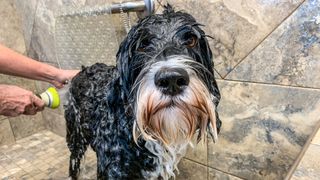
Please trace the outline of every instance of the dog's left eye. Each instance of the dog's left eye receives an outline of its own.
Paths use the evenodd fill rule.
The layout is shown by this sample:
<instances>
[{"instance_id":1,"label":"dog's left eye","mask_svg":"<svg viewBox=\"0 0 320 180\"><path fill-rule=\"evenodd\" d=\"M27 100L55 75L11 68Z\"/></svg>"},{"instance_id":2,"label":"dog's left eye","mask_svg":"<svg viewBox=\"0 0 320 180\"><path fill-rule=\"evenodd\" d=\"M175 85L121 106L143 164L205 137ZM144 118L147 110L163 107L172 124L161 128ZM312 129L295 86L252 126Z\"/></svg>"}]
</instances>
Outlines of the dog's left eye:
<instances>
[{"instance_id":1,"label":"dog's left eye","mask_svg":"<svg viewBox=\"0 0 320 180\"><path fill-rule=\"evenodd\" d=\"M198 39L196 35L191 33L192 32L187 32L189 33L185 33L183 37L184 43L182 43L188 47L188 48L192 48L195 47L196 43L197 45L197 41Z\"/></svg>"}]
</instances>

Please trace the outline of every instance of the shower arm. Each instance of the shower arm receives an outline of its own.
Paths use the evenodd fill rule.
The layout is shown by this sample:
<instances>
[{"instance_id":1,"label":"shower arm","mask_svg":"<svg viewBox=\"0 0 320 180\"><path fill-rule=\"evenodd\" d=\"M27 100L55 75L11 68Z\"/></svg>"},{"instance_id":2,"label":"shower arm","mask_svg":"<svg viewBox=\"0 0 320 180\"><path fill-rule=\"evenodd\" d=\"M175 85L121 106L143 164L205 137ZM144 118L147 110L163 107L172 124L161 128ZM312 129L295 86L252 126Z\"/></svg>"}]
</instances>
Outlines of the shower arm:
<instances>
[{"instance_id":1,"label":"shower arm","mask_svg":"<svg viewBox=\"0 0 320 180\"><path fill-rule=\"evenodd\" d=\"M155 9L154 2L154 0L136 0L138 1L129 2L117 3L109 5L103 5L98 7L88 8L77 10L66 11L62 11L57 15L60 16L72 17L77 16L84 16L97 15L110 14L123 13L136 12L138 17L141 18L153 14Z\"/></svg>"},{"instance_id":2,"label":"shower arm","mask_svg":"<svg viewBox=\"0 0 320 180\"><path fill-rule=\"evenodd\" d=\"M119 13L124 12L136 12L139 18L150 15L154 13L154 0L138 0L140 1L126 2L122 3L112 4L110 8L111 14Z\"/></svg>"}]
</instances>

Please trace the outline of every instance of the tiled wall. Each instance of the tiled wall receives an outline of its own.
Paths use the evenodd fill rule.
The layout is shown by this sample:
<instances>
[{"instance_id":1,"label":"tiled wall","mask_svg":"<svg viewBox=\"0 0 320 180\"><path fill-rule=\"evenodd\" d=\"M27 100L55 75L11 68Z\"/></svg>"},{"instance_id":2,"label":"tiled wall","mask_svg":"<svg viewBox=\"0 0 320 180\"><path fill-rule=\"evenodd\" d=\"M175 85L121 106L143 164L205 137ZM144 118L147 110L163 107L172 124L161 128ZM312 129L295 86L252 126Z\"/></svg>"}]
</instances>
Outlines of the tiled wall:
<instances>
[{"instance_id":1,"label":"tiled wall","mask_svg":"<svg viewBox=\"0 0 320 180\"><path fill-rule=\"evenodd\" d=\"M93 58L97 61L109 64L115 64L115 54L118 48L119 43L126 34L122 25L119 15L102 17L94 17L91 19L82 19L81 23L98 23L103 20L106 23L111 23L109 33L107 29L108 24L103 24L103 27L99 26L100 33L91 32L97 30L85 26L78 21L68 19L73 24L66 30L70 30L73 37L72 42L65 40L69 37L61 33L66 33L58 31L57 24L62 22L57 20L60 13L67 11L70 6L74 9L86 6L95 6L102 4L111 3L107 0L75 0L65 1L61 0L55 1L47 0L43 1L37 0L30 0L26 1L22 0L15 0L18 11L22 18L24 34L28 56L43 62L66 69L80 69L82 65L90 65L90 63L86 57L90 57L90 54L82 59L83 52L79 53L75 51L76 49L94 51L98 51L95 57L102 54L101 58ZM59 109L54 110L47 108L42 112L46 128L62 136L65 136L65 122L63 112L63 105ZM83 44L72 44L76 39L82 39L81 43L89 43L96 39L98 41L104 42L103 46L99 50L97 46L91 46L83 47ZM41 92L45 91L50 85L50 84L42 82L36 82L37 91ZM62 53L59 49L64 50L66 49L58 46L65 43L70 43L71 51ZM101 33L108 35L112 33L112 39L107 39ZM83 28L88 28L89 33L85 34L78 31L81 28L83 33L87 30ZM65 56L77 56L80 58L64 58ZM78 59L78 62L71 62L70 59ZM62 28L68 24L61 24ZM111 51L104 51L104 50L114 49ZM136 16L133 16L133 21Z\"/></svg>"},{"instance_id":2,"label":"tiled wall","mask_svg":"<svg viewBox=\"0 0 320 180\"><path fill-rule=\"evenodd\" d=\"M197 157L187 157L197 163L198 167L204 169L203 165L208 165L207 172L209 179L221 179L219 176L214 177L210 176L213 172L225 173L232 177L222 179L233 178L254 179L282 179L290 177L292 171L301 157L301 153L308 147L310 140L318 128L320 120L320 75L320 0L277 1L225 0L208 1L182 0L175 1L167 0L178 9L182 9L193 14L199 22L205 25L206 32L214 38L210 42L214 55L215 69L222 97L219 107L219 112L223 123L218 143L214 144L209 141L205 153L201 148L196 150L196 154L202 154L207 160ZM194 164L188 169L193 169Z\"/></svg>"},{"instance_id":3,"label":"tiled wall","mask_svg":"<svg viewBox=\"0 0 320 180\"><path fill-rule=\"evenodd\" d=\"M204 28L208 35L213 37L210 42L214 57L216 75L222 96L219 111L223 124L218 143L214 144L209 140L203 145L198 145L194 151L190 150L187 156L179 166L185 179L283 179L289 176L297 161L319 125L320 103L320 63L320 0L260 1L256 0L205 0L201 1L193 0L168 0L178 10L182 9L193 14L200 23L206 25ZM21 8L24 20L26 46L30 55L41 60L55 64L54 31L53 32L54 12L58 7L76 4L80 5L101 3L102 1L87 0L53 1L46 0L36 4L37 0L24 1L17 0L17 6ZM43 114L47 127L60 135L64 135L64 122L61 110L46 110ZM1 127L8 126L8 121L2 121ZM121 40L121 32L116 37ZM42 88L42 83L37 87ZM157 12L162 11L159 7Z\"/></svg>"},{"instance_id":4,"label":"tiled wall","mask_svg":"<svg viewBox=\"0 0 320 180\"><path fill-rule=\"evenodd\" d=\"M13 0L2 0L0 3L0 43L20 53L25 53L26 50L23 36L21 20L20 16L17 13L15 5ZM44 123L42 120L42 116L40 112L35 116L22 116L11 118L0 116L0 145L9 144L13 143L17 140L30 135L39 131L45 129ZM0 84L16 85L34 92L38 92L36 90L35 82L31 80L9 76L3 75L0 74Z\"/></svg>"}]
</instances>

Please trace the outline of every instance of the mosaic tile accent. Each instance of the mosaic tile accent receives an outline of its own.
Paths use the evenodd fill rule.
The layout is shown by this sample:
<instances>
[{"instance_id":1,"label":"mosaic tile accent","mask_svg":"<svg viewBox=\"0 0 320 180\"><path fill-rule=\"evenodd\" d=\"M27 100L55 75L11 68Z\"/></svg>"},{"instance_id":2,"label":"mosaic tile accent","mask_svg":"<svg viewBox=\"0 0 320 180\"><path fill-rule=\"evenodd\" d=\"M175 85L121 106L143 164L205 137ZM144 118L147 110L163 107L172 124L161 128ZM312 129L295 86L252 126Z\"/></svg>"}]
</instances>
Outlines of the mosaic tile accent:
<instances>
[{"instance_id":1,"label":"mosaic tile accent","mask_svg":"<svg viewBox=\"0 0 320 180\"><path fill-rule=\"evenodd\" d=\"M57 135L49 131L45 130L23 139L17 140L16 144L10 145L0 146L0 179L68 179L68 171L69 151L65 142L65 138ZM215 170L201 164L187 159L184 159L178 164L180 172L176 179L181 180L187 179L192 180L216 179L216 178L228 180L238 180L238 178L232 176ZM96 156L94 151L88 150L82 163L80 179L96 179Z\"/></svg>"},{"instance_id":2,"label":"mosaic tile accent","mask_svg":"<svg viewBox=\"0 0 320 180\"><path fill-rule=\"evenodd\" d=\"M289 170L301 151L310 135L316 126L320 121L319 117L320 111L320 90L314 90L264 85L258 84L234 82L223 81L219 80L220 89L222 93L222 100L218 110L223 123L221 133L217 144L209 143L208 148L208 163L210 167L247 179L281 179L285 178Z\"/></svg>"},{"instance_id":3,"label":"mosaic tile accent","mask_svg":"<svg viewBox=\"0 0 320 180\"><path fill-rule=\"evenodd\" d=\"M320 88L320 23L320 0L308 0L282 24L254 51L232 72L227 77L227 79L268 83L295 86L318 88Z\"/></svg>"},{"instance_id":4,"label":"mosaic tile accent","mask_svg":"<svg viewBox=\"0 0 320 180\"><path fill-rule=\"evenodd\" d=\"M178 10L184 10L190 13L201 23L205 25L204 28L207 34L214 38L209 41L213 51L215 64L215 68L222 77L224 77L251 51L291 13L299 6L302 0L284 1L276 1L230 0L203 0L199 1L193 0L162 0L163 4L170 2ZM163 11L160 8L158 12Z\"/></svg>"},{"instance_id":5,"label":"mosaic tile accent","mask_svg":"<svg viewBox=\"0 0 320 180\"><path fill-rule=\"evenodd\" d=\"M29 137L18 140L15 145L8 146L8 145L0 147L0 179L68 179L68 171L69 151L66 146L65 139L49 131L42 131ZM88 151L84 165L82 168L82 173L79 179L95 179L96 170L95 165L96 160L94 151Z\"/></svg>"}]
</instances>

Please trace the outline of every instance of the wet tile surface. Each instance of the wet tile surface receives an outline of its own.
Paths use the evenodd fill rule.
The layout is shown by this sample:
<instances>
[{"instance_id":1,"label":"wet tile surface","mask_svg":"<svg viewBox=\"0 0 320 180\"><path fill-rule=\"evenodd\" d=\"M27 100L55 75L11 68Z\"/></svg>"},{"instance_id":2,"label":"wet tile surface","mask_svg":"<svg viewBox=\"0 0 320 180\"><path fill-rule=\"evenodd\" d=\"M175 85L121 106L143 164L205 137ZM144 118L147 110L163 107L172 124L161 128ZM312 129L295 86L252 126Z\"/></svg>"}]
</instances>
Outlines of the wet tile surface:
<instances>
[{"instance_id":1,"label":"wet tile surface","mask_svg":"<svg viewBox=\"0 0 320 180\"><path fill-rule=\"evenodd\" d=\"M287 174L306 142L316 126L320 121L319 117L320 109L320 91L298 88L291 88L248 83L243 83L223 81L218 81L222 95L222 100L219 108L220 116L223 122L221 133L217 144L209 143L208 150L208 162L209 166L246 179L283 179Z\"/></svg>"},{"instance_id":2,"label":"wet tile surface","mask_svg":"<svg viewBox=\"0 0 320 180\"><path fill-rule=\"evenodd\" d=\"M212 168L208 168L208 180L243 180L240 178L236 177L229 174L224 173L220 171L218 171Z\"/></svg>"},{"instance_id":3,"label":"wet tile surface","mask_svg":"<svg viewBox=\"0 0 320 180\"><path fill-rule=\"evenodd\" d=\"M194 136L192 144L192 146L189 146L185 157L187 157L186 158L201 164L206 165L208 164L207 153L207 137L205 141L202 141L197 144L196 141L196 136Z\"/></svg>"},{"instance_id":4,"label":"wet tile surface","mask_svg":"<svg viewBox=\"0 0 320 180\"><path fill-rule=\"evenodd\" d=\"M11 129L11 127L8 119L4 119L0 120L0 145L11 144L13 144L15 141L13 133Z\"/></svg>"},{"instance_id":5,"label":"wet tile surface","mask_svg":"<svg viewBox=\"0 0 320 180\"><path fill-rule=\"evenodd\" d=\"M42 131L26 138L20 139L13 145L0 146L0 179L56 179L68 179L69 150L68 149L64 138L46 130L47 131ZM239 179L230 175L214 170L196 162L187 159L183 159L178 166L180 174L178 174L176 179L181 180L187 179L194 180L200 180L221 178L227 180ZM80 179L96 179L96 159L95 154L92 150L88 150L86 154L85 159L82 163Z\"/></svg>"},{"instance_id":6,"label":"wet tile surface","mask_svg":"<svg viewBox=\"0 0 320 180\"><path fill-rule=\"evenodd\" d=\"M43 112L43 119L45 122L46 128L59 135L63 137L67 136L66 135L66 122L64 116L56 113L55 114L54 110L50 109L51 110L47 109Z\"/></svg>"},{"instance_id":7,"label":"wet tile surface","mask_svg":"<svg viewBox=\"0 0 320 180\"><path fill-rule=\"evenodd\" d=\"M1 24L0 29L0 44L2 44L20 53L24 53L25 52L25 48L23 35L21 26L22 24L20 16L17 14L15 6L13 0L1 0L0 3L0 20Z\"/></svg>"},{"instance_id":8,"label":"wet tile surface","mask_svg":"<svg viewBox=\"0 0 320 180\"><path fill-rule=\"evenodd\" d=\"M203 180L207 179L208 175L208 170L207 166L202 165L198 164L186 159L182 159L178 166L180 172L177 176L177 179L183 180L187 179L194 180Z\"/></svg>"},{"instance_id":9,"label":"wet tile surface","mask_svg":"<svg viewBox=\"0 0 320 180\"><path fill-rule=\"evenodd\" d=\"M43 119L42 120L42 115L40 112L35 115L31 116L21 115L17 117L15 117L9 118L9 119L13 133L15 137L15 139L20 139L31 135L45 129L45 125Z\"/></svg>"},{"instance_id":10,"label":"wet tile surface","mask_svg":"<svg viewBox=\"0 0 320 180\"><path fill-rule=\"evenodd\" d=\"M313 139L312 142L312 144L315 144L320 146L320 128L317 133Z\"/></svg>"},{"instance_id":11,"label":"wet tile surface","mask_svg":"<svg viewBox=\"0 0 320 180\"><path fill-rule=\"evenodd\" d=\"M302 0L286 1L260 1L246 0L242 1L236 0L204 0L200 1L190 0L168 0L166 1L162 0L163 4L168 1L178 10L184 10L192 14L200 23L205 25L204 28L207 34L213 37L213 39L209 40L214 56L215 68L223 77L228 73L253 49L275 28L292 12L299 6Z\"/></svg>"},{"instance_id":12,"label":"wet tile surface","mask_svg":"<svg viewBox=\"0 0 320 180\"><path fill-rule=\"evenodd\" d=\"M320 36L320 0L308 0L301 6L262 43L232 72L226 77L228 79L279 84L294 86L310 87L315 88L320 88Z\"/></svg>"},{"instance_id":13,"label":"wet tile surface","mask_svg":"<svg viewBox=\"0 0 320 180\"><path fill-rule=\"evenodd\" d=\"M318 155L320 151L320 146L311 144L304 156L298 167L292 177L291 180L314 180L319 179L320 175L320 158Z\"/></svg>"},{"instance_id":14,"label":"wet tile surface","mask_svg":"<svg viewBox=\"0 0 320 180\"><path fill-rule=\"evenodd\" d=\"M65 143L65 139L49 131L42 131L29 137L18 140L15 144L10 146L6 145L0 147L0 179L52 179L68 179L68 170L69 152ZM95 167L96 160L94 151L89 151L86 155L85 164L82 168L81 179L95 179L96 170Z\"/></svg>"}]
</instances>

